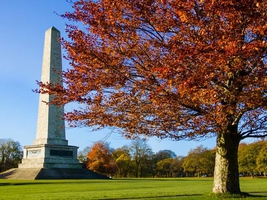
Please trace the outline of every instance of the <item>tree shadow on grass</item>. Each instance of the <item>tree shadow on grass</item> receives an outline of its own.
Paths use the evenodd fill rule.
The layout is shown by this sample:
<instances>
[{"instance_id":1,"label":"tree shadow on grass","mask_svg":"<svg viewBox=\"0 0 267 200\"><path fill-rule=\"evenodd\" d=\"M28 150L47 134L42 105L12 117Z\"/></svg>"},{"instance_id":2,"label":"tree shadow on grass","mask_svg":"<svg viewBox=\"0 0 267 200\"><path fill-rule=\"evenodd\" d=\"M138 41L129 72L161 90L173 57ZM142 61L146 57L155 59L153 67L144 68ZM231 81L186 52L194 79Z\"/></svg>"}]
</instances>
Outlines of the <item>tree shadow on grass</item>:
<instances>
[{"instance_id":1,"label":"tree shadow on grass","mask_svg":"<svg viewBox=\"0 0 267 200\"><path fill-rule=\"evenodd\" d=\"M259 191L261 192L257 191L253 192L253 191L249 193L249 197L253 197L252 198L254 197L267 199L267 191Z\"/></svg>"},{"instance_id":2,"label":"tree shadow on grass","mask_svg":"<svg viewBox=\"0 0 267 200\"><path fill-rule=\"evenodd\" d=\"M46 182L3 182L5 183L0 183L0 186L9 186L24 185L32 185L47 184L56 184L54 183L50 182L52 183Z\"/></svg>"},{"instance_id":3,"label":"tree shadow on grass","mask_svg":"<svg viewBox=\"0 0 267 200\"><path fill-rule=\"evenodd\" d=\"M162 196L158 196L142 197L136 197L132 198L134 197L124 198L126 197L118 198L105 198L105 200L132 200L147 199L149 200L154 199L173 199L178 198L180 199L184 197L184 198L189 197L199 197L204 195L201 194L185 194L181 195L174 195Z\"/></svg>"},{"instance_id":4,"label":"tree shadow on grass","mask_svg":"<svg viewBox=\"0 0 267 200\"><path fill-rule=\"evenodd\" d=\"M83 179L79 180L67 179L58 179L40 180L19 180L0 179L0 186L8 186L25 185L38 185L47 184L45 185L52 184L83 184L88 184L88 181ZM5 181L3 182L1 182L1 180ZM94 179L93 179L91 180L96 180Z\"/></svg>"},{"instance_id":5,"label":"tree shadow on grass","mask_svg":"<svg viewBox=\"0 0 267 200\"><path fill-rule=\"evenodd\" d=\"M240 194L232 194L228 193L220 194L216 194L212 193L205 196L210 198L208 199L243 199L250 198L248 199L255 198L262 198L267 199L267 192L265 191L258 192L258 191L256 192L252 192L248 193L244 192Z\"/></svg>"}]
</instances>

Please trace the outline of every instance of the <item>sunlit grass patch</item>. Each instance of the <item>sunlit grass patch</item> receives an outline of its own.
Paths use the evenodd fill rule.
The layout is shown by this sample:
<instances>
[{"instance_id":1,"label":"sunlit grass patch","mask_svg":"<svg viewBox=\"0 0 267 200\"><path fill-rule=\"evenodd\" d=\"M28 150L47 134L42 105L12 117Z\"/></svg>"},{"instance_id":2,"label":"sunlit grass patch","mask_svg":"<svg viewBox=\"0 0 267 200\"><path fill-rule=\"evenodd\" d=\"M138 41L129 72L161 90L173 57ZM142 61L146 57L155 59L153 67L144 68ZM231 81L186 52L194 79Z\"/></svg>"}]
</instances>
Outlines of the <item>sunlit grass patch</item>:
<instances>
[{"instance_id":1,"label":"sunlit grass patch","mask_svg":"<svg viewBox=\"0 0 267 200\"><path fill-rule=\"evenodd\" d=\"M234 199L238 196L228 195L223 196L211 194L213 179L211 178L157 178L153 179L148 178L146 179L123 179L101 180L41 180L29 181L7 180L0 180L0 199L25 199L29 200L34 199L108 199L155 199L185 199L189 200L206 199L222 199L220 198ZM239 198L249 200L260 199L267 198L267 189L266 187L267 179L261 179L241 178L241 187L244 192L248 192L251 196L242 196Z\"/></svg>"}]
</instances>

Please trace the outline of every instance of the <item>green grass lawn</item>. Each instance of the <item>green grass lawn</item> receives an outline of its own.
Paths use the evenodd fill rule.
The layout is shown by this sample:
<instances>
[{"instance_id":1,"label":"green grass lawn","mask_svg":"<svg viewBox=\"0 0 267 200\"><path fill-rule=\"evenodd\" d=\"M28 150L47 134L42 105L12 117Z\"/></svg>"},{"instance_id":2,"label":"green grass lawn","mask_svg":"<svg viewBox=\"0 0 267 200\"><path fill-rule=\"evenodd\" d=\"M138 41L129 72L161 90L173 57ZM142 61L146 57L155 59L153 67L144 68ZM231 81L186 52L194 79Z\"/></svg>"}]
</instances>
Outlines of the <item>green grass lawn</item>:
<instances>
[{"instance_id":1,"label":"green grass lawn","mask_svg":"<svg viewBox=\"0 0 267 200\"><path fill-rule=\"evenodd\" d=\"M38 200L61 199L137 199L178 199L180 200L185 199L189 200L208 199L220 199L223 197L211 195L213 181L212 178L168 178L164 179L156 178L154 179L123 179L101 180L41 180L29 181L7 180L0 179L0 199L15 199L30 200L34 199ZM248 200L267 199L267 179L263 178L240 178L242 192L248 192L251 196L244 199ZM232 196L226 199L234 199Z\"/></svg>"}]
</instances>

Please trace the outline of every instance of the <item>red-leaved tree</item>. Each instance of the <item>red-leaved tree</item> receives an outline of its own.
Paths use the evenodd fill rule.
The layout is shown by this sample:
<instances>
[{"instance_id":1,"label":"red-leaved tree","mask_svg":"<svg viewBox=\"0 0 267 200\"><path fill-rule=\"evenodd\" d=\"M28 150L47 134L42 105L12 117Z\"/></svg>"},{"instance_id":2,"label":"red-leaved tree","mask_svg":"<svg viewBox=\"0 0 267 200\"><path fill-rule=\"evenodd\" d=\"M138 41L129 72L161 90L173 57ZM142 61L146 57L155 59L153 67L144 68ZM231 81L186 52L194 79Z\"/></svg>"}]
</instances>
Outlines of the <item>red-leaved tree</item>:
<instances>
[{"instance_id":1,"label":"red-leaved tree","mask_svg":"<svg viewBox=\"0 0 267 200\"><path fill-rule=\"evenodd\" d=\"M92 147L90 151L88 152L87 157L87 162L86 164L88 169L96 172L110 176L112 176L116 173L117 169L117 167L110 148L109 148L108 144L107 144L103 142L96 142Z\"/></svg>"},{"instance_id":2,"label":"red-leaved tree","mask_svg":"<svg viewBox=\"0 0 267 200\"><path fill-rule=\"evenodd\" d=\"M50 92L56 96L52 103L62 105L72 102L83 104L82 108L66 113L66 119L73 125L97 126L102 127L118 127L126 137L134 137L139 135L154 136L161 138L170 138L174 140L206 138L216 136L217 142L213 193L240 193L237 155L239 142L243 139L250 137L254 138L266 136L267 74L267 2L259 0L110 0L76 0L73 5L74 12L67 12L62 16L74 23L65 28L69 38L61 41L67 52L66 58L70 61L71 68L63 73L64 87L51 84L40 84L42 93Z\"/></svg>"}]
</instances>

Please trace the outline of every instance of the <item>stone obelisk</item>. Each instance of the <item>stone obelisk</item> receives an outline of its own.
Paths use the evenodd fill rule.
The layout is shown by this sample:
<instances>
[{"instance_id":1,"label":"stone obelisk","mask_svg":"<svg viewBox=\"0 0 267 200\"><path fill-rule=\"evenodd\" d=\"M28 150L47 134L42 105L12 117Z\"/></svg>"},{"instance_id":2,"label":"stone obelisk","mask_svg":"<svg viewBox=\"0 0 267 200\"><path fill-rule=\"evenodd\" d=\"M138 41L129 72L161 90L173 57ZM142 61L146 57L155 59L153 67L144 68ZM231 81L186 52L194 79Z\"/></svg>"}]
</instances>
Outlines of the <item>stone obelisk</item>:
<instances>
[{"instance_id":1,"label":"stone obelisk","mask_svg":"<svg viewBox=\"0 0 267 200\"><path fill-rule=\"evenodd\" d=\"M36 138L33 144L44 144L67 145L68 141L65 138L65 126L63 117L64 113L63 107L60 107L53 105L46 106L48 105L43 102L51 102L53 96L46 94L40 94L39 101L39 105L38 118ZM43 55L42 71L41 80L44 83L56 83L62 85L62 78L61 73L62 69L61 46L59 40L60 36L60 32L56 28L52 27L46 31L45 35L45 39Z\"/></svg>"},{"instance_id":2,"label":"stone obelisk","mask_svg":"<svg viewBox=\"0 0 267 200\"><path fill-rule=\"evenodd\" d=\"M33 145L27 146L24 147L24 154L22 162L19 166L19 168L82 168L77 159L77 151L78 147L74 146L69 146L65 136L64 112L64 108L50 104L46 104L45 102L51 102L53 96L49 94L40 94L39 99L39 105L36 138ZM42 70L41 81L44 83L53 83L62 84L62 65L60 37L60 32L56 28L52 27L45 32L45 38L43 55Z\"/></svg>"},{"instance_id":3,"label":"stone obelisk","mask_svg":"<svg viewBox=\"0 0 267 200\"><path fill-rule=\"evenodd\" d=\"M77 151L78 147L68 145L68 142L65 137L65 129L63 116L64 112L63 107L59 107L49 104L48 105L44 102L51 102L53 96L46 94L40 94L36 138L33 145L25 146L24 147L22 163L16 168L0 173L0 178L11 179L28 179L32 180L37 179L89 179L93 178L96 179L102 178L107 179L108 177L83 168L82 167L77 158ZM61 75L62 69L61 46L59 41L60 33L56 28L52 27L46 31L45 36L41 81L45 83L55 83L62 84L62 77Z\"/></svg>"}]
</instances>

